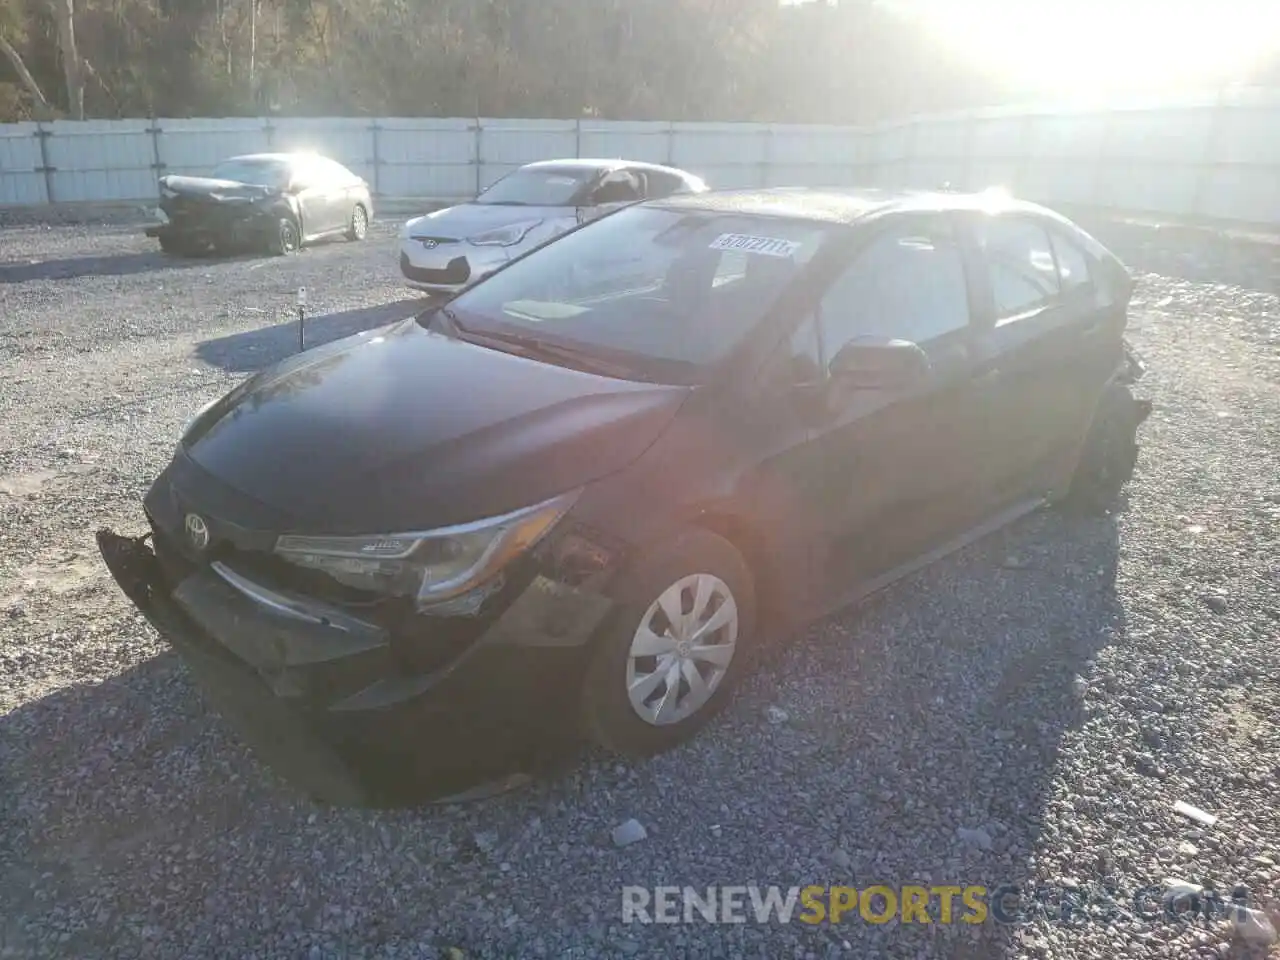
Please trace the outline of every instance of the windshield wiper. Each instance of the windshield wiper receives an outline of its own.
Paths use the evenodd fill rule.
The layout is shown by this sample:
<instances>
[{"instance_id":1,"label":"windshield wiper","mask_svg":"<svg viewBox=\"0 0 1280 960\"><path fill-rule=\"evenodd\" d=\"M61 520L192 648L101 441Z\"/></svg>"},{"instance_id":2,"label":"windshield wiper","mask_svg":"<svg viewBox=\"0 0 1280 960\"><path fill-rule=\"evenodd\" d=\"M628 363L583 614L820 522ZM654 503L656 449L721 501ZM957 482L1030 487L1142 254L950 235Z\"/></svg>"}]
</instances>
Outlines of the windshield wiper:
<instances>
[{"instance_id":1,"label":"windshield wiper","mask_svg":"<svg viewBox=\"0 0 1280 960\"><path fill-rule=\"evenodd\" d=\"M528 202L516 200L485 200L477 199L476 203L483 205L508 206L529 206Z\"/></svg>"},{"instance_id":2,"label":"windshield wiper","mask_svg":"<svg viewBox=\"0 0 1280 960\"><path fill-rule=\"evenodd\" d=\"M451 316L450 321L462 331L478 338L509 344L518 348L527 357L559 361L586 372L626 379L634 379L639 375L632 366L606 360L590 351L530 335L503 331L475 331L463 327Z\"/></svg>"}]
</instances>

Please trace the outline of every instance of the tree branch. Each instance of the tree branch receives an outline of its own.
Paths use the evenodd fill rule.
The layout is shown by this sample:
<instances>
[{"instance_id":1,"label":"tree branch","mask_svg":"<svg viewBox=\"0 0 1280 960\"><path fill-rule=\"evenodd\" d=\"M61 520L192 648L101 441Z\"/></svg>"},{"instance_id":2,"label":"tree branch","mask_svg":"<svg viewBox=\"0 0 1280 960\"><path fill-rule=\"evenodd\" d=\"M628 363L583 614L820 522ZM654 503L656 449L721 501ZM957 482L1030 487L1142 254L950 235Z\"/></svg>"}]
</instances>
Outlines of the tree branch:
<instances>
[{"instance_id":1,"label":"tree branch","mask_svg":"<svg viewBox=\"0 0 1280 960\"><path fill-rule=\"evenodd\" d=\"M4 36L0 36L0 50L10 62L17 73L23 85L36 103L40 111L46 115L51 115L53 111L36 81L25 65L19 53Z\"/></svg>"}]
</instances>

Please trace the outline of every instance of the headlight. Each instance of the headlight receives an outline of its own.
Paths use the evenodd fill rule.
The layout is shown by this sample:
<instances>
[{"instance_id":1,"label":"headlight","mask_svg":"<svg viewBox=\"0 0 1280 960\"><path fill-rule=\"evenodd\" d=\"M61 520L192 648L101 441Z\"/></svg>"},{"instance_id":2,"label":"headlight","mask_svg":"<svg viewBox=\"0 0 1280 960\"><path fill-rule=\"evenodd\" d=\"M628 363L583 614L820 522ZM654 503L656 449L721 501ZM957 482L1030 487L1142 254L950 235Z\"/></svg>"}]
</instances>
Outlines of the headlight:
<instances>
[{"instance_id":1,"label":"headlight","mask_svg":"<svg viewBox=\"0 0 1280 960\"><path fill-rule=\"evenodd\" d=\"M274 550L282 559L300 566L321 571L340 583L358 589L396 597L412 597L422 607L455 597L493 578L515 558L533 547L573 505L580 491L574 491L536 505L497 517L427 532L349 537L284 535L278 538Z\"/></svg>"},{"instance_id":2,"label":"headlight","mask_svg":"<svg viewBox=\"0 0 1280 960\"><path fill-rule=\"evenodd\" d=\"M511 225L497 229L469 238L467 242L477 246L510 246L520 243L530 231L541 223L541 220Z\"/></svg>"}]
</instances>

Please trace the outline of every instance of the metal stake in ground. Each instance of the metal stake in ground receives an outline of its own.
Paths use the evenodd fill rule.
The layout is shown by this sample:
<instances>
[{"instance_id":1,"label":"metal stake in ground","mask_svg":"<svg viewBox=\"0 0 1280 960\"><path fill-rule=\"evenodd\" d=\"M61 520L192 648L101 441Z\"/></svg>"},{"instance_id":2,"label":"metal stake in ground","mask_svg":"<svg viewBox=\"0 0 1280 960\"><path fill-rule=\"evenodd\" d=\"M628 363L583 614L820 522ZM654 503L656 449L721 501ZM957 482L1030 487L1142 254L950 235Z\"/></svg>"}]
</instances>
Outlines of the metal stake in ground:
<instances>
[{"instance_id":1,"label":"metal stake in ground","mask_svg":"<svg viewBox=\"0 0 1280 960\"><path fill-rule=\"evenodd\" d=\"M298 332L299 352L305 351L304 319L306 300L306 287L298 287L296 300L298 317Z\"/></svg>"}]
</instances>

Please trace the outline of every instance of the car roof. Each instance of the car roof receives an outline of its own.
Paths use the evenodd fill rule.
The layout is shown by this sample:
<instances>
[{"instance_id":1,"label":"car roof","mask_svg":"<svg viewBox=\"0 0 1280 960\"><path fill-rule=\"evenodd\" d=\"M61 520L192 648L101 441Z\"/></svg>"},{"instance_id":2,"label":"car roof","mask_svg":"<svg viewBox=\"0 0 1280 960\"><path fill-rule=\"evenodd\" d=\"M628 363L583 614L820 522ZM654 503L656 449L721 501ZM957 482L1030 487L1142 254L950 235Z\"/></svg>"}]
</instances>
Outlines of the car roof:
<instances>
[{"instance_id":1,"label":"car roof","mask_svg":"<svg viewBox=\"0 0 1280 960\"><path fill-rule=\"evenodd\" d=\"M654 171L670 173L688 179L696 179L692 174L684 170L651 162L630 160L619 158L566 158L561 159L538 161L523 165L528 169L542 169L575 170L597 172L611 171L625 167L633 169Z\"/></svg>"},{"instance_id":2,"label":"car roof","mask_svg":"<svg viewBox=\"0 0 1280 960\"><path fill-rule=\"evenodd\" d=\"M719 190L652 201L648 205L671 208L761 216L769 216L836 224L849 224L868 217L892 212L970 210L997 212L1019 211L1051 215L1049 211L1035 204L1015 199L999 191L961 192L866 188L828 188L781 187L762 189Z\"/></svg>"}]
</instances>

